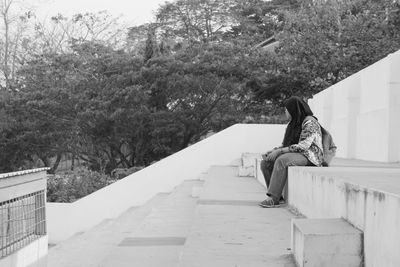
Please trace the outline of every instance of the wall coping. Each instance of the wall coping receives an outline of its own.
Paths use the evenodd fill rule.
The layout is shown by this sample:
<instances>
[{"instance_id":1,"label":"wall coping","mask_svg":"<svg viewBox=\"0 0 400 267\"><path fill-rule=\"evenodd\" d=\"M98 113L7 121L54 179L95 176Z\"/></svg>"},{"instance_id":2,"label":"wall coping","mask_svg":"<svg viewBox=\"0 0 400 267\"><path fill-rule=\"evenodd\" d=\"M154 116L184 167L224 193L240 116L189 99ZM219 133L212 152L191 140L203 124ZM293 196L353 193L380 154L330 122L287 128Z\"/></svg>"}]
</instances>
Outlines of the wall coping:
<instances>
[{"instance_id":1,"label":"wall coping","mask_svg":"<svg viewBox=\"0 0 400 267\"><path fill-rule=\"evenodd\" d=\"M39 168L27 170L12 172L0 174L0 179L4 179L29 174L45 171L49 170L51 168L46 167L44 168Z\"/></svg>"}]
</instances>

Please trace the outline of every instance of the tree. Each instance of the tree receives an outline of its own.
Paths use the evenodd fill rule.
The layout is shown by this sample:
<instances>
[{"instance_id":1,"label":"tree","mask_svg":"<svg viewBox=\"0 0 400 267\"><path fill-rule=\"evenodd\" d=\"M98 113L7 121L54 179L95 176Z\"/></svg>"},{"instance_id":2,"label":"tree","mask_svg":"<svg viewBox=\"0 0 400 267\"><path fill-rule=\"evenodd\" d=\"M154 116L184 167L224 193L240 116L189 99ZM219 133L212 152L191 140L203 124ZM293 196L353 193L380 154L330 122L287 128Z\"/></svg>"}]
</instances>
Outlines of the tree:
<instances>
[{"instance_id":1,"label":"tree","mask_svg":"<svg viewBox=\"0 0 400 267\"><path fill-rule=\"evenodd\" d=\"M5 110L10 118L18 118L12 127L22 129L18 137L31 147L30 153L40 158L45 166L49 166L51 158L69 154L79 157L87 163L93 169L104 169L108 163L110 168L115 167L121 161L128 162L121 151L121 147L126 141L120 137L127 131L117 132L122 126L121 120L129 118L131 122L142 102L140 88L130 85L130 71L135 68L135 60L131 58L121 50L117 51L97 43L87 42L73 45L70 53L62 54L46 54L38 56L21 69L20 74L22 78L19 89L6 104ZM56 169L57 161L51 166Z\"/></svg>"},{"instance_id":2,"label":"tree","mask_svg":"<svg viewBox=\"0 0 400 267\"><path fill-rule=\"evenodd\" d=\"M0 87L6 90L10 90L14 88L17 79L16 74L19 66L23 64L26 58L23 52L25 50L29 37L29 27L28 22L33 18L33 11L22 3L17 2L13 0L0 0L0 7L1 32L0 43Z\"/></svg>"},{"instance_id":3,"label":"tree","mask_svg":"<svg viewBox=\"0 0 400 267\"><path fill-rule=\"evenodd\" d=\"M230 29L224 34L229 38L233 38L233 40L241 40L253 46L278 33L282 30L285 19L284 13L289 10L297 10L299 7L299 1L295 0L273 0L271 1L255 0L249 1L238 1L231 9L232 14L238 23L232 25Z\"/></svg>"},{"instance_id":4,"label":"tree","mask_svg":"<svg viewBox=\"0 0 400 267\"><path fill-rule=\"evenodd\" d=\"M334 84L373 63L400 48L400 31L397 25L399 4L392 1L383 0L379 1L362 0L342 1L313 1L303 1L301 6L296 12L287 11L284 15L283 31L279 34L280 44L275 56L266 53L265 57L274 59L264 77L260 77L250 85L260 99L268 99L278 91L282 98L295 94L308 97Z\"/></svg>"},{"instance_id":5,"label":"tree","mask_svg":"<svg viewBox=\"0 0 400 267\"><path fill-rule=\"evenodd\" d=\"M162 56L150 60L135 79L136 83L142 84L144 90L148 90L150 95L148 105L154 120L152 136L160 141L160 134L164 140L170 138L169 144L163 147L169 147L168 153L181 149L198 140L209 131L217 131L240 120L241 116L240 112L244 106L241 102L243 97L240 86L246 76L246 70L239 65L245 56L238 48L226 43L216 44L211 43L194 46L168 57Z\"/></svg>"},{"instance_id":6,"label":"tree","mask_svg":"<svg viewBox=\"0 0 400 267\"><path fill-rule=\"evenodd\" d=\"M156 56L157 50L157 44L155 38L155 34L154 30L150 29L149 29L147 34L147 38L146 43L144 54L144 60L147 61L153 57Z\"/></svg>"},{"instance_id":7,"label":"tree","mask_svg":"<svg viewBox=\"0 0 400 267\"><path fill-rule=\"evenodd\" d=\"M35 39L34 44L36 52L49 53L65 53L70 47L71 42L81 42L83 43L87 41L100 42L106 45L114 47L119 49L125 47L125 43L123 42L125 33L125 26L121 24L118 17L114 17L105 11L101 11L96 13L86 12L88 13L77 13L70 18L66 17L61 14L57 14L51 18L50 22L45 22L35 21Z\"/></svg>"},{"instance_id":8,"label":"tree","mask_svg":"<svg viewBox=\"0 0 400 267\"><path fill-rule=\"evenodd\" d=\"M230 0L189 0L187 1L181 0L173 2L168 2L161 6L157 12L157 23L163 35L168 37L181 38L188 41L206 41L210 39L222 34L225 29L235 22L230 12L230 8L234 1Z\"/></svg>"}]
</instances>

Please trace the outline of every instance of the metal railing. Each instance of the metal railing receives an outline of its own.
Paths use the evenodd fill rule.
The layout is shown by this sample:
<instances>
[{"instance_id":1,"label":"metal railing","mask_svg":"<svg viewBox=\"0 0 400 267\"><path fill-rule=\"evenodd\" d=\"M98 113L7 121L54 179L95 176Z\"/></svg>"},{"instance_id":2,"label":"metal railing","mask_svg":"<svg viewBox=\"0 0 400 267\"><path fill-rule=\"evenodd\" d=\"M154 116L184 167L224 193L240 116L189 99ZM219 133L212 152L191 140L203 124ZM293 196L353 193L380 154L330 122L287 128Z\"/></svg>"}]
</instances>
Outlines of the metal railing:
<instances>
[{"instance_id":1,"label":"metal railing","mask_svg":"<svg viewBox=\"0 0 400 267\"><path fill-rule=\"evenodd\" d=\"M30 177L31 171L24 173L19 173L13 176L0 177L0 189L0 259L9 255L39 238L46 235L46 216L45 212L46 198L46 187L43 183L46 179L45 175ZM16 180L10 181L3 186L1 185L5 183L4 178Z\"/></svg>"}]
</instances>

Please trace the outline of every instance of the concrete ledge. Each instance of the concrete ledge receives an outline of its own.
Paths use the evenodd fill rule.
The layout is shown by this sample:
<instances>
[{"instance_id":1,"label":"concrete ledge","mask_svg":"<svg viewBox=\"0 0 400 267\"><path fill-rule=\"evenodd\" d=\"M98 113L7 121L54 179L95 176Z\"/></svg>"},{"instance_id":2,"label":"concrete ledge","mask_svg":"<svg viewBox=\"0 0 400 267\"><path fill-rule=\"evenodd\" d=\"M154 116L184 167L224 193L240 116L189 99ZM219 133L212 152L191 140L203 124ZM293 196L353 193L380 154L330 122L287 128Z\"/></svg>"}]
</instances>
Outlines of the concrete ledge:
<instances>
[{"instance_id":1,"label":"concrete ledge","mask_svg":"<svg viewBox=\"0 0 400 267\"><path fill-rule=\"evenodd\" d=\"M45 168L41 169L38 169L18 172L2 174L0 176L0 192L1 190L0 198L0 202L6 201L36 192L42 190L46 190L46 179L47 177Z\"/></svg>"},{"instance_id":2,"label":"concrete ledge","mask_svg":"<svg viewBox=\"0 0 400 267\"><path fill-rule=\"evenodd\" d=\"M400 229L397 225L400 221L400 169L392 168L354 168L348 167L344 168L338 167L321 168L311 167L290 167L289 172L289 204L308 218L343 218L364 232L364 244L365 266L400 266L400 256L399 252L400 242Z\"/></svg>"},{"instance_id":3,"label":"concrete ledge","mask_svg":"<svg viewBox=\"0 0 400 267\"><path fill-rule=\"evenodd\" d=\"M339 266L344 267L357 267L362 266L362 232L353 227L342 219L292 219L292 239L291 244L292 252L299 267L318 267L322 266L329 267L335 267Z\"/></svg>"},{"instance_id":4,"label":"concrete ledge","mask_svg":"<svg viewBox=\"0 0 400 267\"><path fill-rule=\"evenodd\" d=\"M335 157L331 163L331 167L341 167L352 168L356 167L381 168L400 169L400 163L388 163L384 162L368 161L355 159L351 159L339 158ZM247 160L241 160L247 164L253 162L254 165L250 166L255 169L254 172L254 177L265 187L267 187L265 183L264 177L261 171L260 166L262 158L261 159L261 154L253 153L244 153L243 156L245 156ZM285 189L285 195L287 195L287 191ZM252 162L251 160L252 157ZM249 165L248 166L249 169Z\"/></svg>"}]
</instances>

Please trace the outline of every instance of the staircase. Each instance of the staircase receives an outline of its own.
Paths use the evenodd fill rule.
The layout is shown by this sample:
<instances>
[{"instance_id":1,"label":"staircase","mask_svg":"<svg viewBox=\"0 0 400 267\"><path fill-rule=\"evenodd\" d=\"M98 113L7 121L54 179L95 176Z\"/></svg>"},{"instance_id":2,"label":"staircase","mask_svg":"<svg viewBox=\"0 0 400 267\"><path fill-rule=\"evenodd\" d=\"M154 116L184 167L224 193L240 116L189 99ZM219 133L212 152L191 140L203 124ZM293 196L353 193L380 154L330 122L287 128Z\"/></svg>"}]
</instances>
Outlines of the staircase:
<instances>
[{"instance_id":1,"label":"staircase","mask_svg":"<svg viewBox=\"0 0 400 267\"><path fill-rule=\"evenodd\" d=\"M186 180L168 194L159 194L141 207L133 207L116 219L105 221L88 231L75 236L49 249L48 262L49 267L105 266L120 267L125 266L162 267L217 266L295 266L290 249L290 222L295 216L285 208L275 209L263 209L256 204L265 198L265 189L252 177L238 177L238 165L214 166L194 180Z\"/></svg>"},{"instance_id":2,"label":"staircase","mask_svg":"<svg viewBox=\"0 0 400 267\"><path fill-rule=\"evenodd\" d=\"M193 180L185 180L171 192L158 194L144 205L131 208L116 219L104 221L87 232L77 234L49 250L48 267L98 267L129 267L134 266L159 267L249 266L253 267L262 266L399 266L400 260L398 253L400 234L397 225L400 219L400 190L398 185L400 180L400 164L394 164L353 160L335 159L331 168L291 167L289 171L289 207L265 209L259 207L258 203L265 198L265 188L258 180L262 179L257 169L259 165L259 154L247 154L230 165L213 166Z\"/></svg>"}]
</instances>

